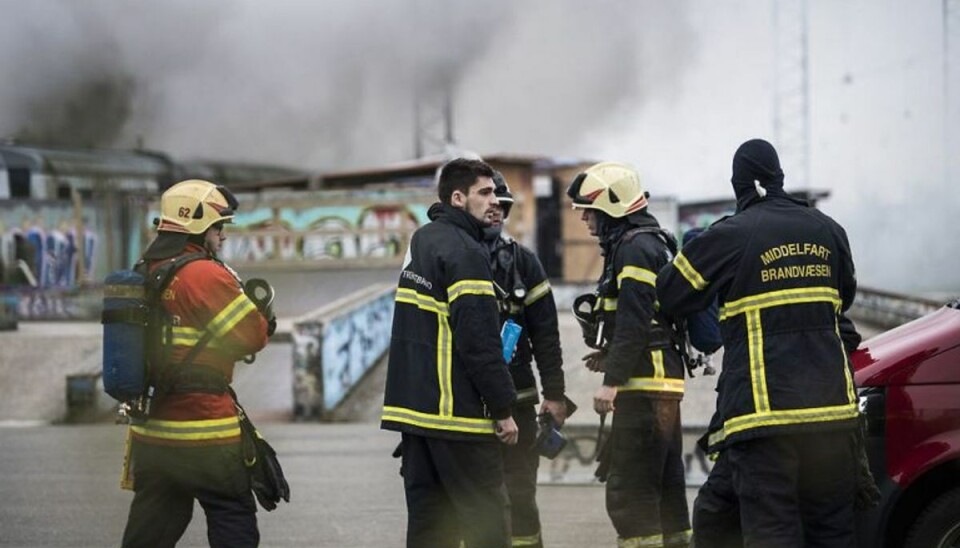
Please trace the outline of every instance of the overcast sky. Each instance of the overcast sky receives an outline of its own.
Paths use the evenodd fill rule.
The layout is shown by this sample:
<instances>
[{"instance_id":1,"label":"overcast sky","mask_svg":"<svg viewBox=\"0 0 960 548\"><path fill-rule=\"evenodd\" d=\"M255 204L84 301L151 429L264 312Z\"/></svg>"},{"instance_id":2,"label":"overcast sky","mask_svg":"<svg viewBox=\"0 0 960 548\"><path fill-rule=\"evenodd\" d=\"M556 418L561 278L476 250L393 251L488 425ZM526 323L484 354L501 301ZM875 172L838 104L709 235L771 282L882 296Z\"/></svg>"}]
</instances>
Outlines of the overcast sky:
<instances>
[{"instance_id":1,"label":"overcast sky","mask_svg":"<svg viewBox=\"0 0 960 548\"><path fill-rule=\"evenodd\" d=\"M413 98L418 88L434 89L449 81L455 96L455 135L460 145L480 153L511 152L625 161L635 164L652 193L689 200L729 196L730 158L741 141L760 136L773 141L774 84L784 64L776 59L773 0L593 1L346 0L306 1L237 1L0 0L0 135L63 136L101 146L132 147L137 141L174 155L275 163L321 170L375 165L409 159L413 152ZM960 194L946 181L959 179L960 135L946 141L945 128L960 128L960 51L954 57L953 86L945 93L942 0L808 0L810 176L806 183L787 176L787 187L808 186L833 193L821 207L847 228L863 284L898 290L960 292L960 240L956 226ZM955 28L953 45L960 46L960 28Z\"/></svg>"}]
</instances>

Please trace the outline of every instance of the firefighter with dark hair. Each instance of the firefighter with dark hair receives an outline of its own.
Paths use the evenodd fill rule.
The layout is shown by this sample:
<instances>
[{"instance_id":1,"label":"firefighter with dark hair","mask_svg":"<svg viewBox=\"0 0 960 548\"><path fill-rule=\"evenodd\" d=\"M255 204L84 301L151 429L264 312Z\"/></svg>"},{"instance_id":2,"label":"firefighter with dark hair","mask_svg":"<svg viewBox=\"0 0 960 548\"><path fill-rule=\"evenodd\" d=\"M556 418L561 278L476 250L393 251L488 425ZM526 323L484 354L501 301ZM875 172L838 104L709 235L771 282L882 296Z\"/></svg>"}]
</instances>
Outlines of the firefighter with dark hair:
<instances>
[{"instance_id":1,"label":"firefighter with dark hair","mask_svg":"<svg viewBox=\"0 0 960 548\"><path fill-rule=\"evenodd\" d=\"M857 461L853 438L859 415L852 372L847 355L859 345L860 337L844 314L855 298L856 281L849 243L842 227L828 216L783 191L784 176L775 147L762 139L745 141L734 154L732 181L737 200L737 213L718 222L689 243L657 279L657 292L663 312L683 316L704 309L718 298L724 350L723 372L719 379L717 408L707 436L707 451L720 454L720 462L712 471L703 502L698 498L699 525L720 524L739 502L739 519L745 546L853 546ZM711 531L695 530L699 547L702 532L704 544L717 536Z\"/></svg>"},{"instance_id":2,"label":"firefighter with dark hair","mask_svg":"<svg viewBox=\"0 0 960 548\"><path fill-rule=\"evenodd\" d=\"M498 206L492 168L481 161L458 158L449 162L441 168L438 184L439 202L429 208L430 222L413 233L400 276L397 291L381 428L401 432L401 466L408 512L407 547L458 547L461 537L470 548L504 548L510 546L510 526L499 441L511 445L517 443L518 427L511 413L517 395L503 356L497 300L489 265L489 253L481 242L489 213Z\"/></svg>"},{"instance_id":3,"label":"firefighter with dark hair","mask_svg":"<svg viewBox=\"0 0 960 548\"><path fill-rule=\"evenodd\" d=\"M489 250L494 286L499 298L501 323L511 319L522 327L515 355L509 367L517 392L517 400L512 412L519 428L519 440L517 445L503 447L504 471L511 508L512 528L512 547L543 547L539 514L536 502L536 484L540 455L535 447L538 431L536 405L539 400L532 362L535 358L544 400L539 413L549 413L556 425L561 426L566 419L568 411L564 393L565 389L556 305L544 269L534 253L503 232L503 221L509 216L514 200L502 173L495 172L495 193L500 205L487 216L492 225L484 229L484 240Z\"/></svg>"},{"instance_id":4,"label":"firefighter with dark hair","mask_svg":"<svg viewBox=\"0 0 960 548\"><path fill-rule=\"evenodd\" d=\"M682 456L680 405L684 390L684 366L680 351L681 340L673 322L658 311L655 286L658 271L671 260L676 250L676 241L647 210L648 200L636 171L628 165L607 162L594 165L577 176L567 191L575 209L583 209L582 218L593 236L598 238L605 265L595 293L589 296L592 306L585 314L576 310L588 345L598 350L585 357L588 369L604 372L603 383L594 396L594 409L603 416L613 412L612 435L606 443L598 475L606 481L606 510L617 532L619 547L676 547L689 545L690 531Z\"/></svg>"},{"instance_id":5,"label":"firefighter with dark hair","mask_svg":"<svg viewBox=\"0 0 960 548\"><path fill-rule=\"evenodd\" d=\"M216 257L225 239L224 224L232 222L238 202L226 188L201 180L187 180L174 185L161 195L158 235L143 255L143 266L152 274L164 265L189 256L163 290L160 303L171 321L159 347L151 347L151 382L157 389L145 421L130 424L134 496L122 542L123 547L174 547L191 521L195 499L206 512L209 545L216 547L256 547L259 543L255 501L242 451L241 432L235 402L229 390L235 362L262 349L277 323L268 310L260 311L231 270Z\"/></svg>"}]
</instances>

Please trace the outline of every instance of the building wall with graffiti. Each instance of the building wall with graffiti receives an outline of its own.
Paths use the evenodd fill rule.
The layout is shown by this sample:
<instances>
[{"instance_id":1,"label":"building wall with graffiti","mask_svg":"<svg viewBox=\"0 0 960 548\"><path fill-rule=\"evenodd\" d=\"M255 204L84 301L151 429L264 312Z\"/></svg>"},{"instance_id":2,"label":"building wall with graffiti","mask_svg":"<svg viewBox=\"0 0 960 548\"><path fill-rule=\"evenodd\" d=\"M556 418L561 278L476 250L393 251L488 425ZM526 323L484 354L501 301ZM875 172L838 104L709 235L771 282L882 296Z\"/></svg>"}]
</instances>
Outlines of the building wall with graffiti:
<instances>
[{"instance_id":1,"label":"building wall with graffiti","mask_svg":"<svg viewBox=\"0 0 960 548\"><path fill-rule=\"evenodd\" d=\"M413 231L428 221L427 214L430 204L436 200L435 192L429 188L391 191L302 191L295 194L264 197L239 196L240 206L232 224L226 233L227 237L221 255L230 264L240 267L254 263L258 266L358 266L400 262Z\"/></svg>"},{"instance_id":2,"label":"building wall with graffiti","mask_svg":"<svg viewBox=\"0 0 960 548\"><path fill-rule=\"evenodd\" d=\"M89 315L89 298L77 299L75 294L79 285L104 271L102 244L104 229L95 208L88 206L81 207L79 213L82 228L78 231L78 215L72 203L64 201L41 201L5 200L0 202L0 284L6 299L14 303L19 319L63 319L82 318Z\"/></svg>"},{"instance_id":3,"label":"building wall with graffiti","mask_svg":"<svg viewBox=\"0 0 960 548\"><path fill-rule=\"evenodd\" d=\"M391 287L366 296L353 306L345 306L340 312L332 307L329 315L296 323L293 329L294 415L300 418L323 418L337 407L364 376L387 352L390 342L394 303L395 289Z\"/></svg>"}]
</instances>

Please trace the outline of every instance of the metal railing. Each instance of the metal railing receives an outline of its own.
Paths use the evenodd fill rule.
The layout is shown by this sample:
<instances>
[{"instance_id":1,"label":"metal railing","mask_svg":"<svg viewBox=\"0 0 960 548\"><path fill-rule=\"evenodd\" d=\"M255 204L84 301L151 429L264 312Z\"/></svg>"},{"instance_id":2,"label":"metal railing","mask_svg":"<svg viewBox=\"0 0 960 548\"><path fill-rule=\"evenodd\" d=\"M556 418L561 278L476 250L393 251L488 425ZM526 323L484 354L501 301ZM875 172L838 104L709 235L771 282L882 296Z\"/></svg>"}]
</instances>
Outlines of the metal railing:
<instances>
[{"instance_id":1,"label":"metal railing","mask_svg":"<svg viewBox=\"0 0 960 548\"><path fill-rule=\"evenodd\" d=\"M866 287L859 287L855 301L849 312L851 319L887 329L902 325L941 308L945 302Z\"/></svg>"}]
</instances>

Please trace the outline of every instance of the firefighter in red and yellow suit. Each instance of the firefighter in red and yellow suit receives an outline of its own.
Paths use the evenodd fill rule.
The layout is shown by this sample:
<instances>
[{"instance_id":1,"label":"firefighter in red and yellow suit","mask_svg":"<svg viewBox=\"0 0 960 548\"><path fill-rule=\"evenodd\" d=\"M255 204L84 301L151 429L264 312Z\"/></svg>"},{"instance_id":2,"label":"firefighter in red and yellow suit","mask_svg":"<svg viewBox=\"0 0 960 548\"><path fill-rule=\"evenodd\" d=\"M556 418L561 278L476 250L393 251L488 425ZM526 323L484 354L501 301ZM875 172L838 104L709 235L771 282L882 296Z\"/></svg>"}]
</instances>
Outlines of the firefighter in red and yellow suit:
<instances>
[{"instance_id":1,"label":"firefighter in red and yellow suit","mask_svg":"<svg viewBox=\"0 0 960 548\"><path fill-rule=\"evenodd\" d=\"M227 388L232 379L235 361L263 349L276 321L265 317L245 294L237 277L216 256L225 238L224 223L230 223L238 203L229 191L206 181L190 180L175 184L162 195L158 235L144 254L145 267L152 273L163 263L188 254L200 253L202 258L185 263L161 292L161 305L170 318L170 337L160 350L151 352L151 380L157 391L145 423L131 425L134 495L122 543L123 547L174 547L191 520L195 499L206 512L209 546L242 547L259 545L255 502L241 450L241 432L235 404ZM207 340L191 360L187 357L202 338Z\"/></svg>"}]
</instances>

